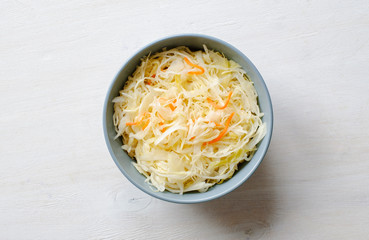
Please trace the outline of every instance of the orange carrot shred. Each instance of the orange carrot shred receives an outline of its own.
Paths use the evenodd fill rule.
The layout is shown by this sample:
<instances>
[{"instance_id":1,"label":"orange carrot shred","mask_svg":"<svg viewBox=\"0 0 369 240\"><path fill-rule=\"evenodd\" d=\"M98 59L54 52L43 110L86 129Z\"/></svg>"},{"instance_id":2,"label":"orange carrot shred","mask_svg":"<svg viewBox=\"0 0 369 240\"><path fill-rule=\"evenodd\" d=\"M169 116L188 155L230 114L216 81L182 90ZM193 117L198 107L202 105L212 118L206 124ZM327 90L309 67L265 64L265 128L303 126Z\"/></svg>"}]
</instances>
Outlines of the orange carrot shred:
<instances>
[{"instance_id":1,"label":"orange carrot shred","mask_svg":"<svg viewBox=\"0 0 369 240\"><path fill-rule=\"evenodd\" d=\"M158 111L158 115L162 120L164 123L164 119L160 113Z\"/></svg>"},{"instance_id":2,"label":"orange carrot shred","mask_svg":"<svg viewBox=\"0 0 369 240\"><path fill-rule=\"evenodd\" d=\"M150 119L148 119L146 124L142 127L142 130L145 130L148 125L149 125L150 121Z\"/></svg>"},{"instance_id":3,"label":"orange carrot shred","mask_svg":"<svg viewBox=\"0 0 369 240\"><path fill-rule=\"evenodd\" d=\"M142 123L143 119L146 115L146 114L150 114L147 112L142 113L139 117L138 120L139 121L133 122L128 122L127 121L126 126L138 125Z\"/></svg>"},{"instance_id":4,"label":"orange carrot shred","mask_svg":"<svg viewBox=\"0 0 369 240\"><path fill-rule=\"evenodd\" d=\"M137 125L141 124L143 116L141 116L137 122L128 122L127 121L126 126Z\"/></svg>"},{"instance_id":5,"label":"orange carrot shred","mask_svg":"<svg viewBox=\"0 0 369 240\"><path fill-rule=\"evenodd\" d=\"M165 132L166 130L166 128L164 128L160 130L162 131L160 132Z\"/></svg>"},{"instance_id":6,"label":"orange carrot shred","mask_svg":"<svg viewBox=\"0 0 369 240\"><path fill-rule=\"evenodd\" d=\"M222 126L222 125L214 121L205 121L205 123L208 123L212 122L218 127Z\"/></svg>"},{"instance_id":7,"label":"orange carrot shred","mask_svg":"<svg viewBox=\"0 0 369 240\"><path fill-rule=\"evenodd\" d=\"M176 108L172 103L171 103L170 102L169 107L170 107L173 112Z\"/></svg>"},{"instance_id":8,"label":"orange carrot shred","mask_svg":"<svg viewBox=\"0 0 369 240\"><path fill-rule=\"evenodd\" d=\"M150 77L155 78L156 76L156 74L154 74Z\"/></svg>"},{"instance_id":9,"label":"orange carrot shred","mask_svg":"<svg viewBox=\"0 0 369 240\"><path fill-rule=\"evenodd\" d=\"M159 99L160 104L165 104L162 102L168 101L168 99L161 97ZM177 108L171 103L167 105L171 108L172 112L173 111ZM175 99L174 98L173 103L176 103L177 99Z\"/></svg>"},{"instance_id":10,"label":"orange carrot shred","mask_svg":"<svg viewBox=\"0 0 369 240\"><path fill-rule=\"evenodd\" d=\"M200 70L201 71L191 71L187 73L190 74L197 74L195 75L203 74L205 72L204 68L189 61L190 60L186 57L184 57L184 59L187 64Z\"/></svg>"},{"instance_id":11,"label":"orange carrot shred","mask_svg":"<svg viewBox=\"0 0 369 240\"><path fill-rule=\"evenodd\" d=\"M219 109L225 109L229 103L229 102L231 98L231 96L233 92L231 90L230 92L224 105L224 106L217 105L216 103L209 98L207 98L207 101L216 108Z\"/></svg>"},{"instance_id":12,"label":"orange carrot shred","mask_svg":"<svg viewBox=\"0 0 369 240\"><path fill-rule=\"evenodd\" d=\"M195 139L195 137L197 136L194 136L189 139L191 140Z\"/></svg>"},{"instance_id":13,"label":"orange carrot shred","mask_svg":"<svg viewBox=\"0 0 369 240\"><path fill-rule=\"evenodd\" d=\"M225 127L218 136L218 137L208 142L204 143L205 144L211 144L216 142L220 140L226 133L228 129L230 123L234 114L236 113L234 111L228 118L226 122Z\"/></svg>"}]
</instances>

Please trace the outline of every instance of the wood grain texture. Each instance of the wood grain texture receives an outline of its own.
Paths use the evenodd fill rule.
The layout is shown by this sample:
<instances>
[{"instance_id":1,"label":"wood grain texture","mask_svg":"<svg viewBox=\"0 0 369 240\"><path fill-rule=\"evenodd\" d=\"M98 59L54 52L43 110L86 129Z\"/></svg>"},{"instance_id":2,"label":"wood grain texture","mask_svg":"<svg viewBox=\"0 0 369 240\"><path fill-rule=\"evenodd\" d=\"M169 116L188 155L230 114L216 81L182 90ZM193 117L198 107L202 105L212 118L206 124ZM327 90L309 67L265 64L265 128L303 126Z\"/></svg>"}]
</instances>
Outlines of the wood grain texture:
<instances>
[{"instance_id":1,"label":"wood grain texture","mask_svg":"<svg viewBox=\"0 0 369 240\"><path fill-rule=\"evenodd\" d=\"M369 66L369 4L366 0L353 1L266 1L120 1L116 0L74 1L44 1L6 0L0 2L0 148L1 156L0 179L0 239L264 239L369 239L369 163L368 159L369 113ZM111 159L105 146L102 130L102 110L105 94L111 81L125 61L141 47L161 37L180 33L203 33L223 39L241 50L255 63L267 83L272 97L275 115L275 127L271 147L263 164L245 185L224 197L210 202L194 205L177 205L151 198L137 189L123 177Z\"/></svg>"}]
</instances>

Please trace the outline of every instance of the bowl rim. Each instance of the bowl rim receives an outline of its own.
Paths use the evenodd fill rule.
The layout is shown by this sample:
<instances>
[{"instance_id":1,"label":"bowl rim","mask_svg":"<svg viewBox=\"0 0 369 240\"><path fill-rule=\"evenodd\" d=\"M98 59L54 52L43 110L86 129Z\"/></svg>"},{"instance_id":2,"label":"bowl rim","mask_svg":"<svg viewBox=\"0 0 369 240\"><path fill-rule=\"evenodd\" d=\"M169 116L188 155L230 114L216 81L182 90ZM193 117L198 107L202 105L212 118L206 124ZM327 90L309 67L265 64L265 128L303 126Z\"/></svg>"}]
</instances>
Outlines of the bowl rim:
<instances>
[{"instance_id":1,"label":"bowl rim","mask_svg":"<svg viewBox=\"0 0 369 240\"><path fill-rule=\"evenodd\" d=\"M208 35L193 33L187 33L185 34L179 34L167 36L150 42L139 49L126 60L111 82L106 93L103 109L103 122L104 139L110 154L116 165L123 174L132 184L145 193L151 196L168 202L184 204L200 203L210 201L226 195L239 187L249 179L260 165L268 151L271 142L273 130L274 120L272 101L267 87L263 78L258 70L248 57L235 47L232 45L220 39ZM235 51L239 56L243 58L248 62L249 66L259 78L263 89L265 90L266 95L267 107L270 112L270 122L268 126L269 129L264 137L267 140L265 148L254 167L234 185L222 191L210 196L198 199L173 199L165 195L155 194L158 192L151 191L151 192L144 189L134 181L119 163L113 151L107 131L107 112L109 101L109 97L114 85L120 74L127 66L131 60L153 45L163 41L183 37L199 37L211 40L217 42L222 45ZM200 192L195 194L201 194Z\"/></svg>"}]
</instances>

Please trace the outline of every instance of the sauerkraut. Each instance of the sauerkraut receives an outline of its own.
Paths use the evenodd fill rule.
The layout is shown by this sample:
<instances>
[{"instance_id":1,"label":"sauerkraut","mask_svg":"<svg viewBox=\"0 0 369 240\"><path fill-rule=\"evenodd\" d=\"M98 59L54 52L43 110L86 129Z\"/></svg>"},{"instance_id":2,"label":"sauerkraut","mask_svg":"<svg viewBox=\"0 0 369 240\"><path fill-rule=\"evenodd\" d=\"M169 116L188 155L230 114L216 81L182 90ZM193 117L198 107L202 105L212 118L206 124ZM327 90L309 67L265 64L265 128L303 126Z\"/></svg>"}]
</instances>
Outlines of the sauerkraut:
<instances>
[{"instance_id":1,"label":"sauerkraut","mask_svg":"<svg viewBox=\"0 0 369 240\"><path fill-rule=\"evenodd\" d=\"M246 73L236 62L229 60L221 53L210 50L204 45L204 50L192 51L188 48L183 46L160 52L144 57L134 73L129 77L119 95L113 99L114 105L114 123L117 134L116 138L122 137L123 148L130 156L136 160L133 164L139 172L145 176L148 183L153 186L155 191L168 191L181 194L191 191L205 192L212 186L232 177L241 162L250 160L257 149L257 145L265 135L266 129L257 101L257 93Z\"/></svg>"}]
</instances>

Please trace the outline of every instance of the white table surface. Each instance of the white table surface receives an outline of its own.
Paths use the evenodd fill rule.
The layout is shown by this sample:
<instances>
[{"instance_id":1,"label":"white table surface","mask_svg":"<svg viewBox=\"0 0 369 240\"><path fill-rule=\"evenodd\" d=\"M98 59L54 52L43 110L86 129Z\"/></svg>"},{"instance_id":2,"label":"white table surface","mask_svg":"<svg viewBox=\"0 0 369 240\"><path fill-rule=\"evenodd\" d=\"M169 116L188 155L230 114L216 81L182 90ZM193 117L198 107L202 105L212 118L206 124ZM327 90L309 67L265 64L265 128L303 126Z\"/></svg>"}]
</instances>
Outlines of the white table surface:
<instances>
[{"instance_id":1,"label":"white table surface","mask_svg":"<svg viewBox=\"0 0 369 240\"><path fill-rule=\"evenodd\" d=\"M0 2L0 130L0 239L336 239L369 239L369 28L369 4L368 0L354 1L265 1L128 1L110 0L88 1L46 1L6 0ZM237 190L220 199L205 203L192 205L179 205L154 199L134 187L120 172L112 160L105 145L102 128L102 109L107 88L124 62L141 47L159 38L178 33L202 33L223 39L243 51L259 69L270 91L274 105L275 125L272 142L267 156L255 174Z\"/></svg>"}]
</instances>

